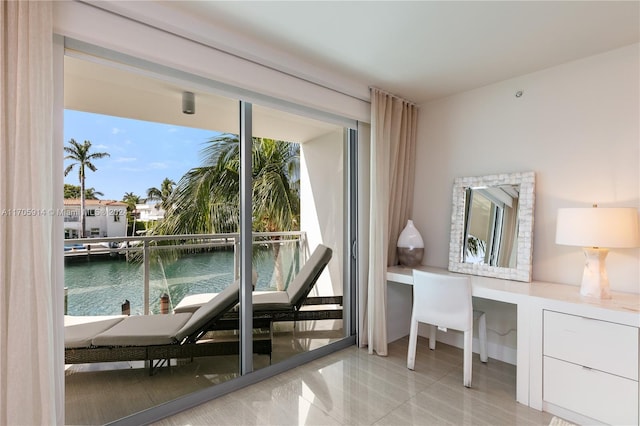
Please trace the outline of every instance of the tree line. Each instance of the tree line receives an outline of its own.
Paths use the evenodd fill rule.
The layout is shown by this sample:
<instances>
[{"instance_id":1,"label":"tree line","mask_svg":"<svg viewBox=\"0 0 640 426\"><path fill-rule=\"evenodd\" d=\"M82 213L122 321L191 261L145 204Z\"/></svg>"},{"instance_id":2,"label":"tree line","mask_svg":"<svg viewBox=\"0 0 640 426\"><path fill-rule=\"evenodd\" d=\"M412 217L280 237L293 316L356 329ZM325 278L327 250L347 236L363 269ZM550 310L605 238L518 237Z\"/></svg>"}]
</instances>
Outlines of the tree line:
<instances>
[{"instance_id":1,"label":"tree line","mask_svg":"<svg viewBox=\"0 0 640 426\"><path fill-rule=\"evenodd\" d=\"M171 235L205 233L227 233L238 232L240 209L240 147L238 135L222 134L207 141L201 153L201 165L188 171L177 183L166 177L159 187L148 188L145 199L131 192L126 192L121 200L127 204L128 217L131 221L136 204L154 200L165 212L164 218L149 230L152 235ZM267 232L299 230L300 210L300 144L265 138L253 138L252 151L253 232ZM97 171L93 161L110 156L105 152L91 152L91 142L86 140L81 144L71 139L65 149L65 160L72 161L65 169L65 176L77 166L80 186L65 184L65 198L81 198L81 235L86 236L84 219L85 199L95 199L103 194L93 188L85 188L86 170Z\"/></svg>"}]
</instances>

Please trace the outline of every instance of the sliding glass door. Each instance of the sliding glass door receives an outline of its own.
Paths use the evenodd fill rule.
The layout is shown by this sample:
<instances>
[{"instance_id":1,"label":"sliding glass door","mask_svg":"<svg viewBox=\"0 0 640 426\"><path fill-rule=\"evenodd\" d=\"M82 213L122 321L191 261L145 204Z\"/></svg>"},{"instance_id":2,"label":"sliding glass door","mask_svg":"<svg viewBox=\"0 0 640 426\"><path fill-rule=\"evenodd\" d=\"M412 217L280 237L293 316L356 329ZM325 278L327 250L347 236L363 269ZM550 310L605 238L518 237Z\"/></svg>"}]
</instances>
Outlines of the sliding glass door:
<instances>
[{"instance_id":1,"label":"sliding glass door","mask_svg":"<svg viewBox=\"0 0 640 426\"><path fill-rule=\"evenodd\" d=\"M255 104L253 108L253 124L254 164L252 173L254 181L253 203L254 229L263 241L254 248L256 264L267 258L273 269L264 271L257 291L286 292L294 305L301 305L288 316L281 315L282 320L273 322L270 329L274 347L272 362L278 362L340 340L345 336L342 317L343 310L345 244L347 236L345 194L348 178L345 156L345 129L341 126ZM330 259L319 275L296 300L295 289L299 271L312 256L326 248L332 253ZM256 318L260 317L260 295L256 294L254 306Z\"/></svg>"},{"instance_id":2,"label":"sliding glass door","mask_svg":"<svg viewBox=\"0 0 640 426\"><path fill-rule=\"evenodd\" d=\"M66 361L66 423L87 424L111 422L127 416L153 411L153 407L170 402L177 408L193 394L203 399L207 389L232 389L234 381L248 381L305 362L316 349L330 350L335 344L353 342L353 327L345 327L352 313L352 249L355 239L352 207L354 131L328 115L296 107L177 70L165 68L112 52L77 49L78 42L65 55L65 167L73 166L65 179L65 245L66 324L70 327L119 320L124 327L142 317L151 324L202 318L204 311L213 313L190 333L175 335L166 356L125 357L129 347L160 346L143 335L126 344L93 338L84 350L88 357ZM84 176L85 197L79 195L81 157L73 149L96 155ZM92 351L102 344L120 354L113 359L91 359ZM224 309L216 303L229 296Z\"/></svg>"},{"instance_id":3,"label":"sliding glass door","mask_svg":"<svg viewBox=\"0 0 640 426\"><path fill-rule=\"evenodd\" d=\"M188 82L169 82L142 69L136 69L78 52L68 51L65 60L65 108L64 119L65 167L72 167L65 179L65 235L72 237L65 240L66 327L68 331L123 318L133 324L141 317L149 317L153 328L175 318L187 316L242 278L240 266L241 241L239 167L239 100L208 92ZM198 347L187 342L148 343L144 331L129 344L107 341L74 348L75 359L67 358L65 381L66 405L66 424L104 424L228 381L240 376L240 340L237 327L230 325L226 329L189 332L187 339L197 339ZM91 155L93 169L84 164L85 206L81 206L79 171L83 159ZM139 350L169 351L167 356L139 357ZM257 365L269 365L270 350L266 348L256 358ZM184 105L184 92L194 94L192 105ZM102 346L109 350L103 358L93 355ZM170 351L194 346L180 354ZM82 231L82 209L85 227Z\"/></svg>"}]
</instances>

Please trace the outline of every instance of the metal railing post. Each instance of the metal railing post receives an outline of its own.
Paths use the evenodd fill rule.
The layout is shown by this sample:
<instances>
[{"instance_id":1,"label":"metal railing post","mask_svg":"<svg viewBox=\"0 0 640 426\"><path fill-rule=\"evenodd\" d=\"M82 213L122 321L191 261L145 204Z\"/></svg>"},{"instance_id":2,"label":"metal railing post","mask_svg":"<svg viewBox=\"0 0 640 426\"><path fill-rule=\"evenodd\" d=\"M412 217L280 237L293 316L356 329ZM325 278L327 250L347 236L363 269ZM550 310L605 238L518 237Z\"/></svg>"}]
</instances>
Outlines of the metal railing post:
<instances>
[{"instance_id":1,"label":"metal railing post","mask_svg":"<svg viewBox=\"0 0 640 426\"><path fill-rule=\"evenodd\" d=\"M143 243L143 265L144 270L143 274L144 284L144 315L149 315L150 311L149 309L150 301L150 252L149 241L145 240Z\"/></svg>"},{"instance_id":2,"label":"metal railing post","mask_svg":"<svg viewBox=\"0 0 640 426\"><path fill-rule=\"evenodd\" d=\"M306 232L300 232L299 240L300 246L300 263L304 263L306 260L307 254L309 250L306 236Z\"/></svg>"},{"instance_id":3,"label":"metal railing post","mask_svg":"<svg viewBox=\"0 0 640 426\"><path fill-rule=\"evenodd\" d=\"M240 257L239 259L240 251L240 242L239 238L235 237L234 236L234 241L233 245L234 249L234 280L236 280L240 278Z\"/></svg>"}]
</instances>

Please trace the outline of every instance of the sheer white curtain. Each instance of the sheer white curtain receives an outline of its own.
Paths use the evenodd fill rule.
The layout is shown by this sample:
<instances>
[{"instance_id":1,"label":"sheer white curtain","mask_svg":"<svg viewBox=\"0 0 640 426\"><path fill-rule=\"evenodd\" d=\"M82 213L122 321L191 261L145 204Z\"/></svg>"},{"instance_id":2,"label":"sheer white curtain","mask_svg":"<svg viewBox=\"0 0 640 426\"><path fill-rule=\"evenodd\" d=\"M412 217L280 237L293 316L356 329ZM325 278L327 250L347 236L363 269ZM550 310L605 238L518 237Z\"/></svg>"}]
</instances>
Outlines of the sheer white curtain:
<instances>
[{"instance_id":1,"label":"sheer white curtain","mask_svg":"<svg viewBox=\"0 0 640 426\"><path fill-rule=\"evenodd\" d=\"M398 236L412 209L417 119L417 106L407 101L372 87L371 96L371 137L369 243L369 257L368 280L366 288L366 307L360 311L368 327L361 329L360 346L368 345L369 353L376 353L383 356L387 356L386 279L386 266L396 264L396 244Z\"/></svg>"},{"instance_id":2,"label":"sheer white curtain","mask_svg":"<svg viewBox=\"0 0 640 426\"><path fill-rule=\"evenodd\" d=\"M2 98L0 107L0 424L15 425L64 424L63 382L64 376L62 326L62 289L57 287L61 267L54 262L56 246L56 206L62 195L61 188L56 187L55 169L62 158L54 152L53 133L53 82L52 3L45 1L2 1L0 5L0 91Z\"/></svg>"}]
</instances>

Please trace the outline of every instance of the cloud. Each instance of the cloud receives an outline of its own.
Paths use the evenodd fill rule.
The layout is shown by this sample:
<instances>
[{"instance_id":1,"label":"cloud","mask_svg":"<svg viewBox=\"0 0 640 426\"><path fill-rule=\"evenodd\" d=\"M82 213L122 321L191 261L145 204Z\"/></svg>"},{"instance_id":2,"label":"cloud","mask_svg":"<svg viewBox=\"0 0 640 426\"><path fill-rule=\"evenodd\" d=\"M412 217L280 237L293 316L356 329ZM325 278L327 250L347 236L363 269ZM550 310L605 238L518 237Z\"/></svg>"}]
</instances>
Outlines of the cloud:
<instances>
[{"instance_id":1,"label":"cloud","mask_svg":"<svg viewBox=\"0 0 640 426\"><path fill-rule=\"evenodd\" d=\"M93 148L100 149L109 149L109 146L102 144L96 144L98 145L94 145Z\"/></svg>"},{"instance_id":2,"label":"cloud","mask_svg":"<svg viewBox=\"0 0 640 426\"><path fill-rule=\"evenodd\" d=\"M124 163L137 161L137 158L135 157L119 157L113 161L120 163Z\"/></svg>"},{"instance_id":3,"label":"cloud","mask_svg":"<svg viewBox=\"0 0 640 426\"><path fill-rule=\"evenodd\" d=\"M111 133L114 134L118 134L123 132L125 131L116 127L113 127Z\"/></svg>"},{"instance_id":4,"label":"cloud","mask_svg":"<svg viewBox=\"0 0 640 426\"><path fill-rule=\"evenodd\" d=\"M148 166L151 169L165 169L169 167L167 163L161 162L151 162L153 163L149 163Z\"/></svg>"},{"instance_id":5,"label":"cloud","mask_svg":"<svg viewBox=\"0 0 640 426\"><path fill-rule=\"evenodd\" d=\"M178 128L174 127L170 127L167 131L170 133L178 132L179 130Z\"/></svg>"}]
</instances>

